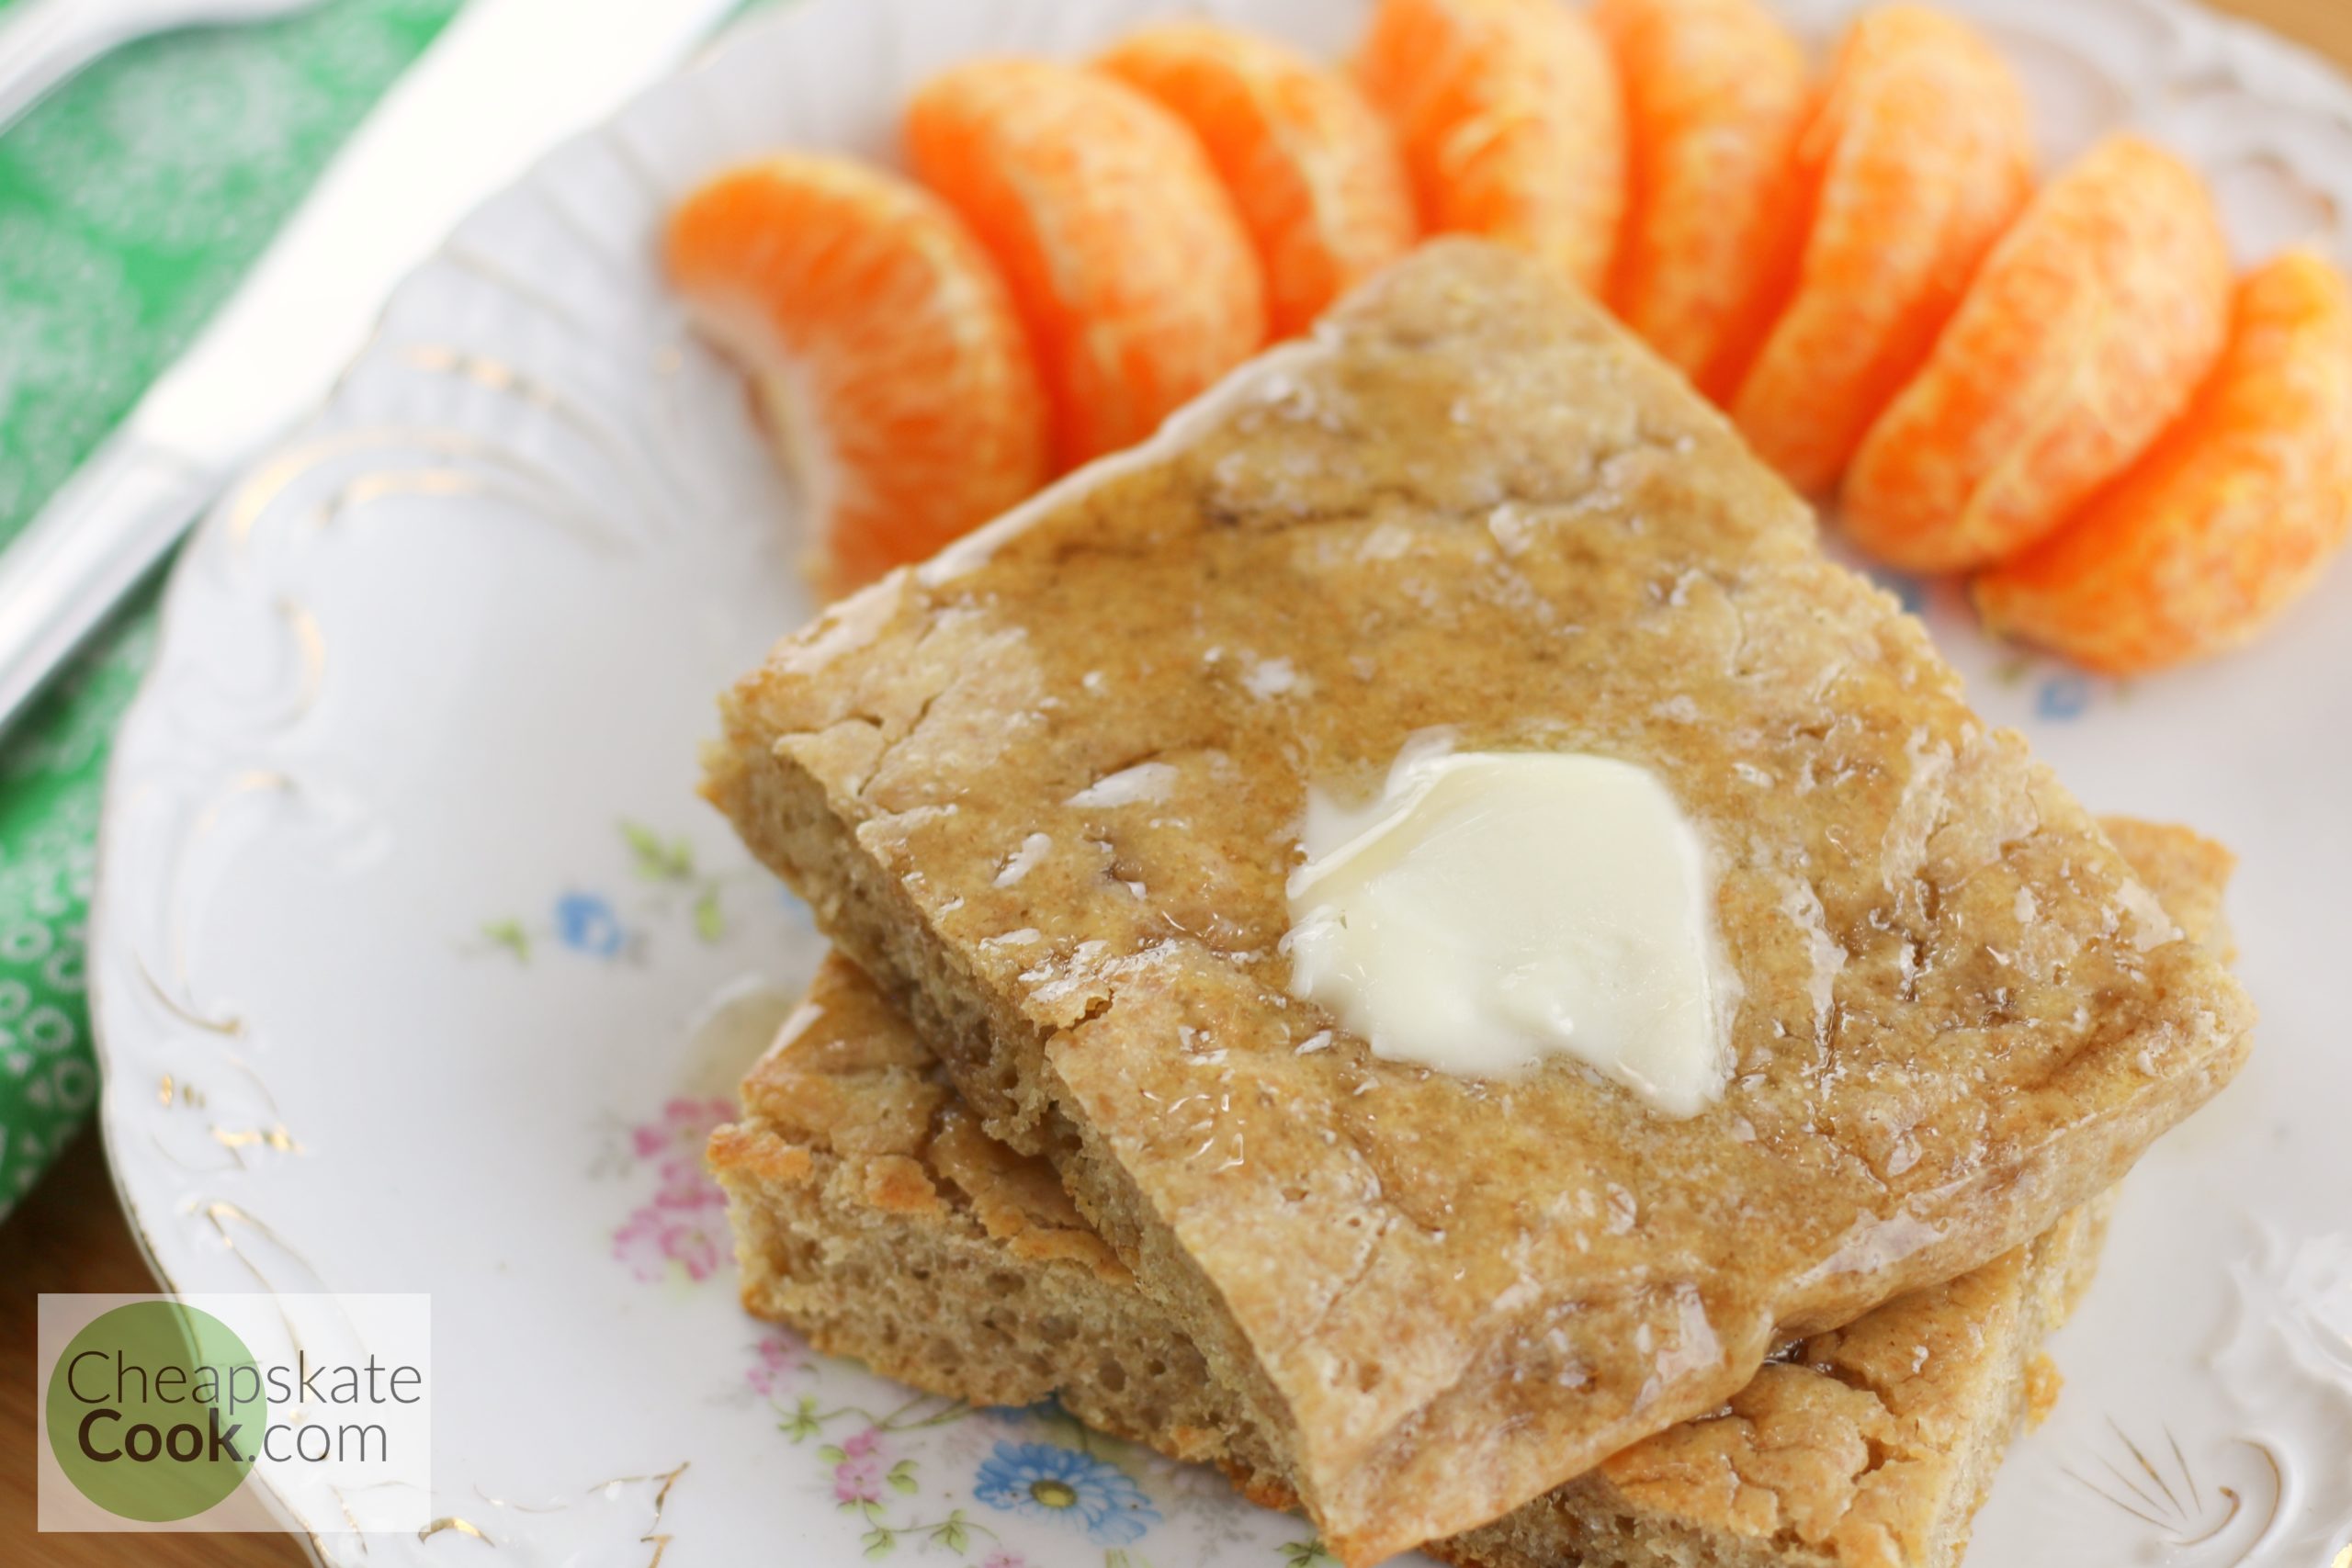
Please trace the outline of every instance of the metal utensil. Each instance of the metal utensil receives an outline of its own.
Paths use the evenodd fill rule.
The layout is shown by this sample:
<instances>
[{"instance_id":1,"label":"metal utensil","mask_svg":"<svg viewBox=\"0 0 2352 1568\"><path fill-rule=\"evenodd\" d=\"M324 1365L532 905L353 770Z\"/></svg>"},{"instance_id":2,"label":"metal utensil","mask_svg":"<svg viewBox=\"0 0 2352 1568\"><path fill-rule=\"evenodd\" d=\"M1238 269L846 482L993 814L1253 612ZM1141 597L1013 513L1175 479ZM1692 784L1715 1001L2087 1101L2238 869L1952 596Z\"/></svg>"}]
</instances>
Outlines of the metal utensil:
<instances>
[{"instance_id":1,"label":"metal utensil","mask_svg":"<svg viewBox=\"0 0 2352 1568\"><path fill-rule=\"evenodd\" d=\"M320 399L360 344L392 286L480 199L505 184L561 135L594 122L680 59L733 7L736 0L471 0L356 133L251 275L185 356L153 386L130 415L0 556L0 727L5 727L61 662L223 487L241 463Z\"/></svg>"},{"instance_id":2,"label":"metal utensil","mask_svg":"<svg viewBox=\"0 0 2352 1568\"><path fill-rule=\"evenodd\" d=\"M134 39L189 25L232 23L262 19L314 6L321 0L21 0L0 15L0 130L4 130L45 95L97 57Z\"/></svg>"}]
</instances>

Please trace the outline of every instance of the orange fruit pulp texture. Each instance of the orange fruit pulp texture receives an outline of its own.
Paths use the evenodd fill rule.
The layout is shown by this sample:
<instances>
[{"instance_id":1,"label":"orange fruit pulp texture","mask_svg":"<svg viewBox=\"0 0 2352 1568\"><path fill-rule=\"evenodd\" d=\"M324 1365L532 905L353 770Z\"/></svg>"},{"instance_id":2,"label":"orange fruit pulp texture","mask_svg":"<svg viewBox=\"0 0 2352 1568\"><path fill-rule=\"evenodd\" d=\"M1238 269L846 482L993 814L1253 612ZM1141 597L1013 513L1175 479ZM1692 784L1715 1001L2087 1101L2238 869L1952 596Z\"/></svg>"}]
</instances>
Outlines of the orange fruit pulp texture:
<instances>
[{"instance_id":1,"label":"orange fruit pulp texture","mask_svg":"<svg viewBox=\"0 0 2352 1568\"><path fill-rule=\"evenodd\" d=\"M1050 408L1054 467L1066 468L1148 437L1166 415L1258 350L1266 336L1264 288L1259 263L1236 209L1194 136L1169 111L1120 82L1080 68L1044 61L995 59L968 62L936 76L915 94L905 118L907 147L918 176L960 213L1001 266L1036 354Z\"/></svg>"},{"instance_id":2,"label":"orange fruit pulp texture","mask_svg":"<svg viewBox=\"0 0 2352 1568\"><path fill-rule=\"evenodd\" d=\"M1475 233L1521 247L1555 265L1580 287L1599 294L1607 285L1623 213L1627 159L1624 107L1613 63L1589 22L1557 0L1382 0L1356 62L1358 80L1396 131L1425 231Z\"/></svg>"},{"instance_id":3,"label":"orange fruit pulp texture","mask_svg":"<svg viewBox=\"0 0 2352 1568\"><path fill-rule=\"evenodd\" d=\"M1145 29L1120 41L1095 62L1096 66L1162 105L1198 137L1250 235L1265 276L1270 331L1278 339L1301 333L1339 297L1409 248L1418 230L1410 191L1392 135L1352 83L1268 39L1207 23L1174 22Z\"/></svg>"},{"instance_id":4,"label":"orange fruit pulp texture","mask_svg":"<svg viewBox=\"0 0 2352 1568\"><path fill-rule=\"evenodd\" d=\"M2237 288L2231 335L2220 364L2186 412L2129 472L2047 539L1976 579L1978 608L1994 629L2047 646L2095 669L2120 674L2148 671L2236 646L2311 586L2352 525L2352 296L2337 268L2308 251L2291 252L2251 274Z\"/></svg>"},{"instance_id":5,"label":"orange fruit pulp texture","mask_svg":"<svg viewBox=\"0 0 2352 1568\"><path fill-rule=\"evenodd\" d=\"M1796 145L1794 178L1800 252L1780 300L1767 304L1771 325L1750 365L1725 372L1737 386L1729 411L1753 446L1799 490L1820 495L1831 489L1871 421L1919 365L1983 257L2026 201L2031 180L2030 129L2023 91L1997 51L1969 26L1921 6L1895 4L1864 14L1848 32Z\"/></svg>"},{"instance_id":6,"label":"orange fruit pulp texture","mask_svg":"<svg viewBox=\"0 0 2352 1568\"><path fill-rule=\"evenodd\" d=\"M1600 0L1592 16L1620 66L1631 130L1630 201L1609 296L1619 317L1713 400L1725 400L1768 326L1767 301L1784 295L1796 254L1794 146L1811 102L1805 57L1795 40L1757 0Z\"/></svg>"},{"instance_id":7,"label":"orange fruit pulp texture","mask_svg":"<svg viewBox=\"0 0 2352 1568\"><path fill-rule=\"evenodd\" d=\"M1030 493L1046 478L1046 412L1034 361L1009 294L984 251L950 209L913 184L850 159L782 154L718 175L690 195L671 217L663 243L667 274L701 324L748 372L764 420L829 547L829 587L844 590L934 549Z\"/></svg>"},{"instance_id":8,"label":"orange fruit pulp texture","mask_svg":"<svg viewBox=\"0 0 2352 1568\"><path fill-rule=\"evenodd\" d=\"M2226 241L2204 182L2177 159L2136 137L2105 140L2041 191L1985 262L1924 366L1869 432L1849 469L1842 497L1845 529L1860 547L1899 568L1925 571L1972 569L2001 558L2044 535L2139 455L2183 409L2220 353L2228 327L2232 279Z\"/></svg>"}]
</instances>

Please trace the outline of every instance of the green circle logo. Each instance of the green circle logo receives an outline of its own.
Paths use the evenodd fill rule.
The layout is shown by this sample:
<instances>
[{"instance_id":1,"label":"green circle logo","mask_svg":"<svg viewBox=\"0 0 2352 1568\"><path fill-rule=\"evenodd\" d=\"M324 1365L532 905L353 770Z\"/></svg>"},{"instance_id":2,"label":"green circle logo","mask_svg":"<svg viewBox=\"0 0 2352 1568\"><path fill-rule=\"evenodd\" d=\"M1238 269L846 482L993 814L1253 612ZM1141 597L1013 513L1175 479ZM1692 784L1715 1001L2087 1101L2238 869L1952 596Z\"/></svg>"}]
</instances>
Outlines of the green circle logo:
<instances>
[{"instance_id":1,"label":"green circle logo","mask_svg":"<svg viewBox=\"0 0 2352 1568\"><path fill-rule=\"evenodd\" d=\"M268 1410L261 1374L247 1347L224 1323L200 1309L168 1301L133 1303L107 1312L76 1334L51 1372L46 1417L47 1436L62 1472L86 1498L119 1517L150 1523L187 1518L221 1502L243 1482L260 1447Z\"/></svg>"}]
</instances>

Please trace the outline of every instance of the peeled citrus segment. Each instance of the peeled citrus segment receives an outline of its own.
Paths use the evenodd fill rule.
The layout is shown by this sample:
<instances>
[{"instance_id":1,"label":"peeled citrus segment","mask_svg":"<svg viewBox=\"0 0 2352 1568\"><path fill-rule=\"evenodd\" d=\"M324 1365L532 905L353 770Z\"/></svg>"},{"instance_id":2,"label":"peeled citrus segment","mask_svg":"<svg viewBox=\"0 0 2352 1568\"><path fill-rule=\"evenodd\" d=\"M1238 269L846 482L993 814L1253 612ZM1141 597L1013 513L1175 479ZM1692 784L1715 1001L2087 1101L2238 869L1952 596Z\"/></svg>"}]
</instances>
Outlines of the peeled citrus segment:
<instances>
[{"instance_id":1,"label":"peeled citrus segment","mask_svg":"<svg viewBox=\"0 0 2352 1568\"><path fill-rule=\"evenodd\" d=\"M1034 345L1050 404L1054 464L1063 469L1149 436L1165 416L1259 349L1267 331L1261 269L1238 212L1192 132L1163 107L1119 81L1079 68L1042 61L998 59L967 62L936 76L915 95L905 119L909 152L920 178L961 215L1000 265Z\"/></svg>"},{"instance_id":2,"label":"peeled citrus segment","mask_svg":"<svg viewBox=\"0 0 2352 1568\"><path fill-rule=\"evenodd\" d=\"M1971 569L2001 558L2049 532L2098 487L2129 465L2184 407L2222 348L2230 312L2231 276L2225 239L2204 183L2176 158L2138 139L2119 136L2099 144L2041 192L1987 259L1920 371L1871 427L1855 458L1842 495L1846 530L1863 549L1901 569L1922 571Z\"/></svg>"},{"instance_id":3,"label":"peeled citrus segment","mask_svg":"<svg viewBox=\"0 0 2352 1568\"><path fill-rule=\"evenodd\" d=\"M1592 16L1620 65L1631 132L1630 199L1610 301L1624 322L1711 396L1722 400L1768 328L1767 302L1784 297L1801 234L1794 226L1794 145L1811 103L1804 56L1795 40L1756 0L1600 0Z\"/></svg>"},{"instance_id":4,"label":"peeled citrus segment","mask_svg":"<svg viewBox=\"0 0 2352 1568\"><path fill-rule=\"evenodd\" d=\"M1358 80L1396 130L1425 230L1478 234L1525 249L1551 262L1587 290L1600 292L1607 283L1624 209L1627 153L1624 109L1613 62L1589 21L1556 0L1382 0L1358 59Z\"/></svg>"},{"instance_id":5,"label":"peeled citrus segment","mask_svg":"<svg viewBox=\"0 0 2352 1568\"><path fill-rule=\"evenodd\" d=\"M1897 4L1866 13L1849 32L1796 148L1795 175L1802 250L1786 299L1730 404L1734 418L1759 454L1801 491L1824 493L1834 484L1871 423L1920 364L1982 259L2030 194L2031 164L2030 125L2022 90L1999 55L1973 28L1924 7Z\"/></svg>"},{"instance_id":6,"label":"peeled citrus segment","mask_svg":"<svg viewBox=\"0 0 2352 1568\"><path fill-rule=\"evenodd\" d=\"M1035 367L1009 293L985 253L951 209L913 184L846 159L784 154L718 175L688 197L670 219L663 252L669 277L704 327L751 375L759 405L825 538L832 587L850 587L900 563L918 559L1029 494L1046 478L1046 414Z\"/></svg>"},{"instance_id":7,"label":"peeled citrus segment","mask_svg":"<svg viewBox=\"0 0 2352 1568\"><path fill-rule=\"evenodd\" d=\"M2241 643L2310 586L2352 527L2352 296L2336 268L2310 252L2295 252L2258 269L2238 288L2230 340L2221 362L2188 410L2132 469L2049 538L1977 578L1973 593L1986 622L2000 632L2046 646L2097 670L2136 674L2211 654Z\"/></svg>"},{"instance_id":8,"label":"peeled citrus segment","mask_svg":"<svg viewBox=\"0 0 2352 1568\"><path fill-rule=\"evenodd\" d=\"M1148 28L1127 38L1098 59L1095 65L1158 102L1187 125L1200 140L1250 233L1265 275L1272 335L1285 338L1305 331L1337 298L1409 248L1418 228L1410 191L1392 135L1352 83L1267 39L1204 23L1177 22Z\"/></svg>"}]
</instances>

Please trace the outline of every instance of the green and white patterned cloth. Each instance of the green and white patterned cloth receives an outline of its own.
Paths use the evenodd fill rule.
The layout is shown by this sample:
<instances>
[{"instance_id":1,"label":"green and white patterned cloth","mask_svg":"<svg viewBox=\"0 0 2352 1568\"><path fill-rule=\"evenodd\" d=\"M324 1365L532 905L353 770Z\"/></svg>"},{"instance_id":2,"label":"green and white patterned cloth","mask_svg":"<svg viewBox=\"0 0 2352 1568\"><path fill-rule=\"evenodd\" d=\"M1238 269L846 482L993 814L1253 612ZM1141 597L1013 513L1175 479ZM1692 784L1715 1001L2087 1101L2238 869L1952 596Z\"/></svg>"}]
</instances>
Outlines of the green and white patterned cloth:
<instances>
[{"instance_id":1,"label":"green and white patterned cloth","mask_svg":"<svg viewBox=\"0 0 2352 1568\"><path fill-rule=\"evenodd\" d=\"M342 140L455 10L458 0L328 0L312 11L262 26L176 32L113 53L0 136L0 550L192 338L296 205ZM101 791L110 738L153 649L157 593L152 582L107 626L64 680L0 741L0 1214L6 1213L88 1115L97 1095L82 957Z\"/></svg>"}]
</instances>

